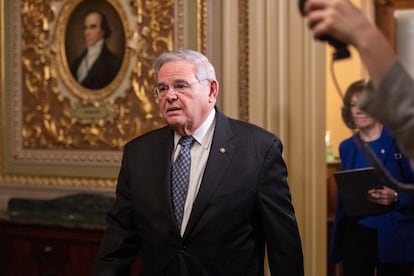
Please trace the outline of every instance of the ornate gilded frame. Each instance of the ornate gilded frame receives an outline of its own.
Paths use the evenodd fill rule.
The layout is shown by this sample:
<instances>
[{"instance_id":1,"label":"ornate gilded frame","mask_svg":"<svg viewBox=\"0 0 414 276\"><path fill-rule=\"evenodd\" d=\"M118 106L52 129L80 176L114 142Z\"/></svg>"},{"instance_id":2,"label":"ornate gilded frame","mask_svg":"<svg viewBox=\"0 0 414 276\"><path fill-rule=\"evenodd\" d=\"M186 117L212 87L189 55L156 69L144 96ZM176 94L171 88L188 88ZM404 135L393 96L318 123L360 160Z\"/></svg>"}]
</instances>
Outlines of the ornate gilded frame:
<instances>
[{"instance_id":1,"label":"ornate gilded frame","mask_svg":"<svg viewBox=\"0 0 414 276\"><path fill-rule=\"evenodd\" d=\"M151 89L153 81L152 62L163 51L186 47L205 52L205 0L133 0L129 1L107 0L36 0L11 1L1 0L0 12L1 16L1 94L1 132L0 183L30 185L75 187L113 187L118 173L124 143L140 134L164 124ZM73 12L87 1L91 6L103 2L120 17L125 44L123 50L122 64L114 80L102 89L91 91L81 85L70 75L65 46L66 28Z\"/></svg>"}]
</instances>

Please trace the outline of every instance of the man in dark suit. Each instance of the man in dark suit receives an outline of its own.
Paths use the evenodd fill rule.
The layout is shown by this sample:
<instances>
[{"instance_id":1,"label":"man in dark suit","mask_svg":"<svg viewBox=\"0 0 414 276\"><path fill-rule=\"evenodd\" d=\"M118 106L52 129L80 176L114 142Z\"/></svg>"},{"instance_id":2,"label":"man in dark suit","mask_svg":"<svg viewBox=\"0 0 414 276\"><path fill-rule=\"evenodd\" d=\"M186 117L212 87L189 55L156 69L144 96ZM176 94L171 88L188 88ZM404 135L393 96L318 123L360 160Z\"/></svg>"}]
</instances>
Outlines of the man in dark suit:
<instances>
[{"instance_id":1,"label":"man in dark suit","mask_svg":"<svg viewBox=\"0 0 414 276\"><path fill-rule=\"evenodd\" d=\"M275 135L254 125L225 116L215 105L219 90L214 68L205 56L192 50L180 50L162 54L154 64L156 88L160 109L168 125L136 138L126 144L118 180L115 203L107 215L107 227L97 259L96 267L97 275L128 275L132 261L140 254L142 275L224 275L264 275L264 258L266 249L272 275L294 276L303 275L303 258L300 238L287 180L287 169L282 156L282 143ZM183 178L187 185L184 194L184 207L176 202L175 176L176 165L185 146L180 144L183 139L192 139L189 176Z\"/></svg>"},{"instance_id":2,"label":"man in dark suit","mask_svg":"<svg viewBox=\"0 0 414 276\"><path fill-rule=\"evenodd\" d=\"M75 79L84 87L90 89L101 89L110 84L116 76L121 65L121 58L110 51L105 42L105 39L109 37L111 33L108 22L104 14L98 11L89 11L86 15L84 23L84 30L85 42L88 48L70 65L71 72Z\"/></svg>"}]
</instances>

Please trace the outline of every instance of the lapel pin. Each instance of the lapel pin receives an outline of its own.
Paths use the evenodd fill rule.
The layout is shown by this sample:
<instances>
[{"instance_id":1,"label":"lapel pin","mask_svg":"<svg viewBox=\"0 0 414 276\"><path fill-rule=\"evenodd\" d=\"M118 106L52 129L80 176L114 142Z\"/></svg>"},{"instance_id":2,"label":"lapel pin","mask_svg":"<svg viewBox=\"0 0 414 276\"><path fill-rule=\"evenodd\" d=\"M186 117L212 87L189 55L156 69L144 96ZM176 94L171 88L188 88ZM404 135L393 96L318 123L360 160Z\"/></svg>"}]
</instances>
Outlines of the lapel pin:
<instances>
[{"instance_id":1,"label":"lapel pin","mask_svg":"<svg viewBox=\"0 0 414 276\"><path fill-rule=\"evenodd\" d=\"M220 153L225 153L226 149L225 151L225 147L224 149L223 147L219 149Z\"/></svg>"}]
</instances>

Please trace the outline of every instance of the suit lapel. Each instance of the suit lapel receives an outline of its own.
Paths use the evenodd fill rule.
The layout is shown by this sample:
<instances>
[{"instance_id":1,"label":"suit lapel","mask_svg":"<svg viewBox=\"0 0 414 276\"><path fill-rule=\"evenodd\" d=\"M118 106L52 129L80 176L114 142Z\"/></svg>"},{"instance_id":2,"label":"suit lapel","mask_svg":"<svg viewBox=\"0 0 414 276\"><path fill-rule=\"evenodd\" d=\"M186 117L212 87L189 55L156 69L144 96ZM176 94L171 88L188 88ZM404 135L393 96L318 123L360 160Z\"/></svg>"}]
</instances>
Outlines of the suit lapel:
<instances>
[{"instance_id":1,"label":"suit lapel","mask_svg":"<svg viewBox=\"0 0 414 276\"><path fill-rule=\"evenodd\" d=\"M224 116L218 109L216 124L209 156L201 183L200 189L193 205L192 211L184 234L184 238L189 235L196 225L208 204L210 197L213 196L217 188L218 188L232 158L235 149L235 145L232 132L229 123L228 118Z\"/></svg>"},{"instance_id":2,"label":"suit lapel","mask_svg":"<svg viewBox=\"0 0 414 276\"><path fill-rule=\"evenodd\" d=\"M383 130L381 135L379 139L381 139L381 152L376 152L376 155L383 165L386 161L389 157L392 149L393 142L393 138L387 131ZM354 163L348 165L350 166L346 168L351 168L355 166L356 162L357 155L357 151L359 150L357 143L353 143L352 146L349 151L350 157L349 161L350 159ZM369 166L370 166L374 165L367 160Z\"/></svg>"},{"instance_id":3,"label":"suit lapel","mask_svg":"<svg viewBox=\"0 0 414 276\"><path fill-rule=\"evenodd\" d=\"M155 166L158 167L159 171L155 168L154 174L156 174L158 180L156 181L157 185L153 188L158 190L161 198L161 203L166 209L170 218L170 224L172 228L177 228L173 211L171 196L171 188L170 184L171 170L171 155L173 150L174 144L174 135L172 130L168 127L166 127L166 131L161 133L154 151L154 155L157 161Z\"/></svg>"},{"instance_id":4,"label":"suit lapel","mask_svg":"<svg viewBox=\"0 0 414 276\"><path fill-rule=\"evenodd\" d=\"M391 157L392 158L394 157L389 155L391 155L392 146L393 142L393 137L387 132L383 130L382 134L380 139L382 140L381 142L382 146L380 154L378 154L379 156L380 161L381 159L382 164L385 164L387 159Z\"/></svg>"}]
</instances>

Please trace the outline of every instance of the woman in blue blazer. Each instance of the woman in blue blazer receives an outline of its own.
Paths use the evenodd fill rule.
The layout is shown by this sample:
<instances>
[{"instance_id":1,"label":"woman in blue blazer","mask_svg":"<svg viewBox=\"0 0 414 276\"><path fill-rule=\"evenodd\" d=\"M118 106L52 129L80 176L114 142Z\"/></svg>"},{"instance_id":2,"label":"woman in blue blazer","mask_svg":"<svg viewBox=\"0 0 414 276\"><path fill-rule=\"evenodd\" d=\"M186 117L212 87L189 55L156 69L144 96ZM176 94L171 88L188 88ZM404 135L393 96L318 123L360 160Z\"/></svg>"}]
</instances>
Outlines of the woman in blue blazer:
<instances>
[{"instance_id":1,"label":"woman in blue blazer","mask_svg":"<svg viewBox=\"0 0 414 276\"><path fill-rule=\"evenodd\" d=\"M369 200L377 204L392 205L392 210L378 215L359 217L350 217L345 214L340 193L338 195L337 206L330 251L331 262L336 263L341 262L345 276L371 275L386 276L411 276L413 271L414 257L414 198L401 191L397 191L387 187L380 189L373 189L368 192L367 196ZM407 158L401 153L396 142L387 129L383 128L381 123L359 109L358 103L362 92L367 86L366 81L360 80L350 85L347 90L343 101L342 114L343 119L349 128L355 131L353 136L343 141L340 145L339 150L343 170L369 167L371 165L356 144L354 136L357 135L371 147L389 173L398 180L407 183L414 183L414 173Z\"/></svg>"}]
</instances>

